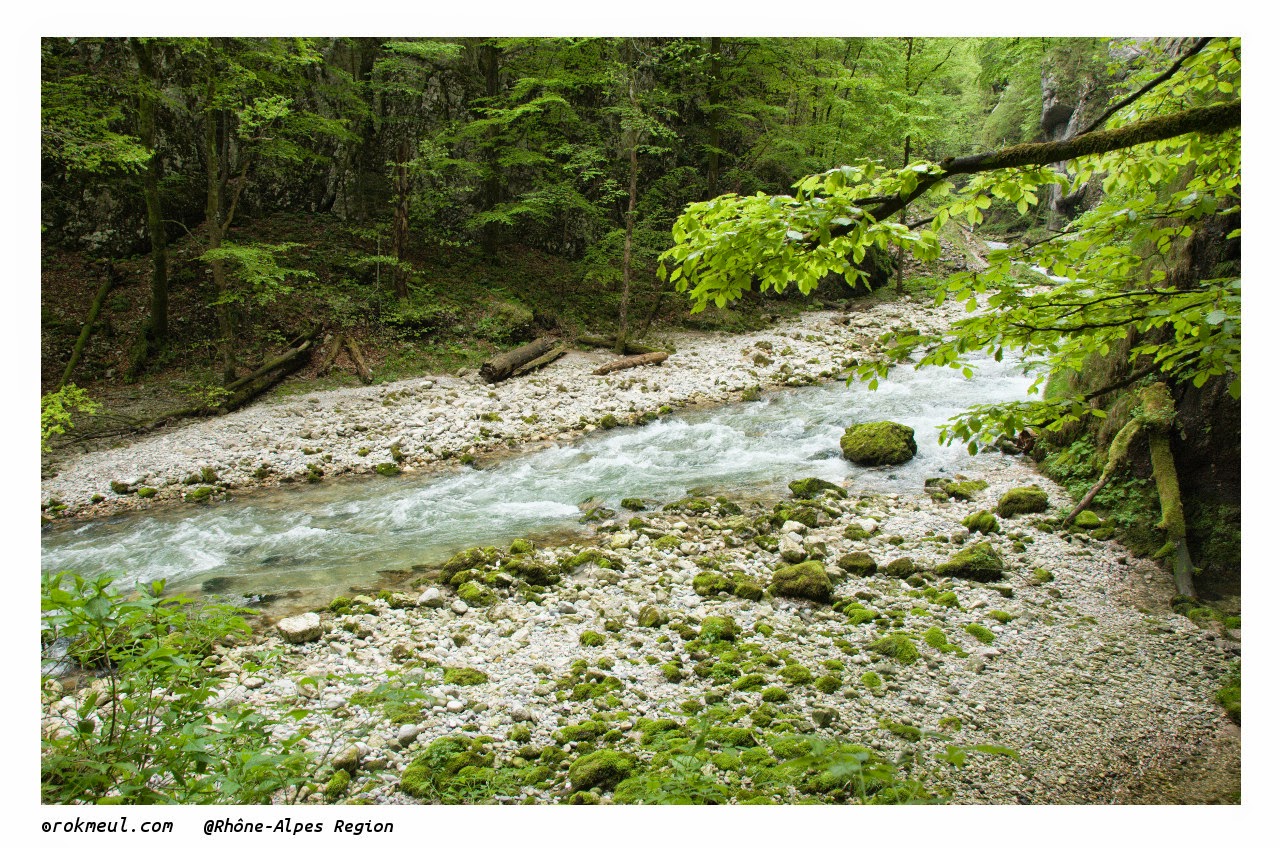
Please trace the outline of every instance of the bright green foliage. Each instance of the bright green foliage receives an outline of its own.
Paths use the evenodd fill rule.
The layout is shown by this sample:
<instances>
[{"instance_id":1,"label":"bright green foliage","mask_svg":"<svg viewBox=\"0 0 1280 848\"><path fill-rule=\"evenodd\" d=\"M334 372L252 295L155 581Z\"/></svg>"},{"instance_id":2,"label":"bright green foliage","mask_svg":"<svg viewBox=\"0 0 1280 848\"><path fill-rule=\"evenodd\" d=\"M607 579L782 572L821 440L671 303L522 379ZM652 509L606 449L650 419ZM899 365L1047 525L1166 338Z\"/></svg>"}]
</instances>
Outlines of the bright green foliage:
<instances>
[{"instance_id":1,"label":"bright green foliage","mask_svg":"<svg viewBox=\"0 0 1280 848\"><path fill-rule=\"evenodd\" d=\"M77 412L95 415L101 408L100 404L93 401L83 389L69 383L57 391L46 394L41 397L41 451L49 451L49 442L52 437L63 434L72 428L72 413Z\"/></svg>"},{"instance_id":2,"label":"bright green foliage","mask_svg":"<svg viewBox=\"0 0 1280 848\"><path fill-rule=\"evenodd\" d=\"M316 279L316 274L306 270L283 267L277 262L277 256L300 246L295 243L263 244L259 243L241 244L224 241L220 247L205 251L199 258L204 261L220 260L227 263L240 286L229 290L222 297L222 302L231 303L251 302L258 304L270 304L280 296L289 294L294 290L290 281Z\"/></svg>"},{"instance_id":3,"label":"bright green foliage","mask_svg":"<svg viewBox=\"0 0 1280 848\"><path fill-rule=\"evenodd\" d=\"M136 596L125 596L112 589L110 575L90 580L62 573L42 580L41 644L47 647L66 644L68 653L56 662L63 668L99 669L103 674L78 703L74 715L41 735L41 784L44 803L122 802L127 803L270 803L276 792L301 784L312 764L301 746L305 733L276 738L270 722L250 708L230 704L217 697L219 679L208 674L202 664L225 637L250 632L238 609L222 604L197 605L185 597L162 598L163 581L141 588Z\"/></svg>"},{"instance_id":4,"label":"bright green foliage","mask_svg":"<svg viewBox=\"0 0 1280 848\"><path fill-rule=\"evenodd\" d=\"M1222 686L1216 693L1216 700L1223 706L1231 720L1238 725L1241 723L1241 671L1239 659L1233 663L1231 671L1222 682Z\"/></svg>"},{"instance_id":5,"label":"bright green foliage","mask_svg":"<svg viewBox=\"0 0 1280 848\"><path fill-rule=\"evenodd\" d=\"M1193 133L1077 158L1063 175L1047 164L981 171L954 189L939 165L919 161L899 170L870 162L856 162L799 180L793 196L724 196L691 206L673 228L675 244L663 257L665 276L690 297L695 310L736 300L754 286L779 292L793 285L806 294L829 272L858 281L856 266L871 248L897 244L922 260L937 256L937 232L953 217L978 225L997 199L1025 214L1038 203L1041 188L1055 183L1070 192L1095 179L1105 192L1101 202L1068 224L1067 238L1045 239L1026 247L993 252L984 272L958 274L936 287L936 299L963 302L971 315L937 338L902 334L886 358L859 365L856 375L874 389L893 363L923 350L918 366L945 366L972 373L965 357L980 350L998 358L1015 349L1044 374L1059 370L1081 371L1091 359L1140 337L1128 350L1129 361L1152 356L1163 379L1203 386L1211 376L1227 376L1232 394L1239 395L1241 281L1237 271L1177 286L1167 269L1177 247L1213 217L1231 221L1240 208L1240 135L1238 129ZM1177 74L1117 113L1109 123L1117 128L1240 97L1240 39L1220 38L1187 62ZM972 450L1000 435L1011 437L1028 422L1055 429L1088 415L1103 415L1080 394L1062 398L980 406L952 420L943 437L964 439ZM874 209L898 210L897 197L924 206L923 219L932 211L932 228L909 229L889 215L876 219ZM1014 262L1046 268L1059 279L1015 271ZM1134 74L1126 85L1136 87L1159 71ZM1164 56L1147 54L1154 65L1168 64Z\"/></svg>"}]
</instances>

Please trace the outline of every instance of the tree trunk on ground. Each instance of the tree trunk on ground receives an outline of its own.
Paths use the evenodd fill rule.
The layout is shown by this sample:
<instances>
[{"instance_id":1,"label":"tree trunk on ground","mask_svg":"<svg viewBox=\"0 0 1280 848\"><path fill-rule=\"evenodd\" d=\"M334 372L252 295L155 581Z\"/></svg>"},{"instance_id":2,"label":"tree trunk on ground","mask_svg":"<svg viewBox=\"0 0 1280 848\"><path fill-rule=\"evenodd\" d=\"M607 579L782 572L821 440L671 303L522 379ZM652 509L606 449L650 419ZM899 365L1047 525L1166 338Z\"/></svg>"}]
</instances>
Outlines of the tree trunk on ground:
<instances>
[{"instance_id":1,"label":"tree trunk on ground","mask_svg":"<svg viewBox=\"0 0 1280 848\"><path fill-rule=\"evenodd\" d=\"M520 367L549 353L556 344L550 337L545 337L494 357L482 364L479 374L486 382L497 383L510 377Z\"/></svg>"},{"instance_id":2,"label":"tree trunk on ground","mask_svg":"<svg viewBox=\"0 0 1280 848\"><path fill-rule=\"evenodd\" d=\"M342 334L337 334L328 340L326 346L324 354L317 372L317 376L324 376L332 367L338 353L342 346L343 338Z\"/></svg>"},{"instance_id":3,"label":"tree trunk on ground","mask_svg":"<svg viewBox=\"0 0 1280 848\"><path fill-rule=\"evenodd\" d=\"M89 313L78 337L67 365L55 390L61 390L69 381L74 369L81 359L99 314L107 296L113 288L119 277L114 265L108 261L106 265L106 279L100 287L91 304Z\"/></svg>"},{"instance_id":4,"label":"tree trunk on ground","mask_svg":"<svg viewBox=\"0 0 1280 848\"><path fill-rule=\"evenodd\" d=\"M591 372L595 375L603 375L618 371L651 364L659 364L667 359L669 355L667 352L656 352L639 355L624 357L605 364Z\"/></svg>"},{"instance_id":5,"label":"tree trunk on ground","mask_svg":"<svg viewBox=\"0 0 1280 848\"><path fill-rule=\"evenodd\" d=\"M521 376L536 370L554 361L567 352L569 347L562 345L553 349L549 352L514 369L511 375L512 377Z\"/></svg>"}]
</instances>

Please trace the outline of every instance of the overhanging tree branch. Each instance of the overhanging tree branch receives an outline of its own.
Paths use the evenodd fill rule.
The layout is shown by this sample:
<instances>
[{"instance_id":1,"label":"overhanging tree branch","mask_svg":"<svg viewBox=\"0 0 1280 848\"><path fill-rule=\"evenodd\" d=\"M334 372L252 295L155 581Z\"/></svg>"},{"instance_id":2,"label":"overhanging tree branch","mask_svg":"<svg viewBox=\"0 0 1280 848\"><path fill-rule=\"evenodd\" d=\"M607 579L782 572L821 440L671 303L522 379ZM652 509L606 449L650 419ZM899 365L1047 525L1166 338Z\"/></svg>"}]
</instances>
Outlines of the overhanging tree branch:
<instances>
[{"instance_id":1,"label":"overhanging tree branch","mask_svg":"<svg viewBox=\"0 0 1280 848\"><path fill-rule=\"evenodd\" d=\"M1182 66L1189 59L1204 49L1210 42L1211 38L1202 38L1193 44L1189 51L1181 56L1163 73L1127 97L1108 109L1078 135L1089 133L1094 131L1105 124L1115 113L1136 101L1157 86L1171 78Z\"/></svg>"},{"instance_id":2,"label":"overhanging tree branch","mask_svg":"<svg viewBox=\"0 0 1280 848\"><path fill-rule=\"evenodd\" d=\"M904 209L939 182L951 176L1022 167L1051 165L1089 155L1098 155L1139 145L1168 139L1193 132L1217 134L1239 126L1241 118L1241 99L1229 102L1191 109L1114 129L1090 132L1062 141L1020 144L992 152L942 160L939 171L922 175L915 189L905 196L890 199L869 211L870 216L878 220L883 220ZM846 235L855 229L851 226L830 229L832 236Z\"/></svg>"}]
</instances>

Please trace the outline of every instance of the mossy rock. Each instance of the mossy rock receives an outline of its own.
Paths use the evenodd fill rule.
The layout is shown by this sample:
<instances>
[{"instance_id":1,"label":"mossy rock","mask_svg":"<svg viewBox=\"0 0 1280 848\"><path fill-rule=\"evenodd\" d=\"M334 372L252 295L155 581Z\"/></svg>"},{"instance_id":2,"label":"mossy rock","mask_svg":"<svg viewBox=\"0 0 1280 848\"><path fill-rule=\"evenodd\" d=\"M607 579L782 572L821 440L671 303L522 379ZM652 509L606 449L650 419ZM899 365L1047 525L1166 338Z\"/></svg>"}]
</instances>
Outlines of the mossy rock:
<instances>
[{"instance_id":1,"label":"mossy rock","mask_svg":"<svg viewBox=\"0 0 1280 848\"><path fill-rule=\"evenodd\" d=\"M910 637L902 633L892 633L885 636L868 646L871 651L895 660L906 665L914 663L919 657L919 651Z\"/></svg>"},{"instance_id":2,"label":"mossy rock","mask_svg":"<svg viewBox=\"0 0 1280 848\"><path fill-rule=\"evenodd\" d=\"M579 640L580 645L587 647L599 647L604 645L606 641L606 637L604 635L594 631L585 631L580 635Z\"/></svg>"},{"instance_id":3,"label":"mossy rock","mask_svg":"<svg viewBox=\"0 0 1280 848\"><path fill-rule=\"evenodd\" d=\"M787 485L795 498L811 499L819 497L823 492L828 491L834 492L841 498L848 498L847 490L833 483L813 477L792 481Z\"/></svg>"},{"instance_id":4,"label":"mossy rock","mask_svg":"<svg viewBox=\"0 0 1280 848\"><path fill-rule=\"evenodd\" d=\"M780 703L788 700L788 696L786 690L776 686L770 686L761 691L761 700L768 703Z\"/></svg>"},{"instance_id":5,"label":"mossy rock","mask_svg":"<svg viewBox=\"0 0 1280 848\"><path fill-rule=\"evenodd\" d=\"M526 555L520 555L512 558L505 563L504 570L519 577L534 586L550 586L562 579L558 565L542 562Z\"/></svg>"},{"instance_id":6,"label":"mossy rock","mask_svg":"<svg viewBox=\"0 0 1280 848\"><path fill-rule=\"evenodd\" d=\"M620 503L620 507L625 510L634 511L643 511L647 510L648 506L645 500L638 498L623 498Z\"/></svg>"},{"instance_id":7,"label":"mossy rock","mask_svg":"<svg viewBox=\"0 0 1280 848\"><path fill-rule=\"evenodd\" d=\"M457 591L458 597L471 607L484 607L491 606L497 603L498 597L487 588L474 581L467 581L458 586Z\"/></svg>"},{"instance_id":8,"label":"mossy rock","mask_svg":"<svg viewBox=\"0 0 1280 848\"><path fill-rule=\"evenodd\" d=\"M703 640L709 642L714 642L718 641L731 642L735 641L740 633L740 629L735 620L727 616L709 616L702 620L700 636Z\"/></svg>"},{"instance_id":9,"label":"mossy rock","mask_svg":"<svg viewBox=\"0 0 1280 848\"><path fill-rule=\"evenodd\" d=\"M760 601L764 594L764 589L758 584L753 581L745 580L734 585L733 594L737 597L752 601Z\"/></svg>"},{"instance_id":10,"label":"mossy rock","mask_svg":"<svg viewBox=\"0 0 1280 848\"><path fill-rule=\"evenodd\" d=\"M183 497L189 502L204 502L209 500L216 490L212 487L208 486L202 486L188 493Z\"/></svg>"},{"instance_id":11,"label":"mossy rock","mask_svg":"<svg viewBox=\"0 0 1280 848\"><path fill-rule=\"evenodd\" d=\"M750 673L740 677L734 681L732 688L736 691L755 691L760 689L767 683L767 679L763 674L757 673Z\"/></svg>"},{"instance_id":12,"label":"mossy rock","mask_svg":"<svg viewBox=\"0 0 1280 848\"><path fill-rule=\"evenodd\" d=\"M1000 529L996 516L986 510L971 514L962 520L962 525L974 533L982 533L987 535L998 533Z\"/></svg>"},{"instance_id":13,"label":"mossy rock","mask_svg":"<svg viewBox=\"0 0 1280 848\"><path fill-rule=\"evenodd\" d=\"M437 799L459 773L468 767L477 768L489 766L495 757L491 754L485 755L474 749L473 741L462 735L451 735L436 739L410 763L401 776L400 787L406 794L423 799Z\"/></svg>"},{"instance_id":14,"label":"mossy rock","mask_svg":"<svg viewBox=\"0 0 1280 848\"><path fill-rule=\"evenodd\" d=\"M887 421L851 425L840 439L841 452L848 461L864 466L897 465L910 461L917 452L913 429L905 425Z\"/></svg>"},{"instance_id":15,"label":"mossy rock","mask_svg":"<svg viewBox=\"0 0 1280 848\"><path fill-rule=\"evenodd\" d=\"M663 510L667 512L675 512L698 515L709 514L715 507L715 502L702 498L691 496L664 505Z\"/></svg>"},{"instance_id":16,"label":"mossy rock","mask_svg":"<svg viewBox=\"0 0 1280 848\"><path fill-rule=\"evenodd\" d=\"M112 491L117 494L123 495L132 492L131 488L128 484L118 481L111 481L109 485ZM192 482L200 482L198 478Z\"/></svg>"},{"instance_id":17,"label":"mossy rock","mask_svg":"<svg viewBox=\"0 0 1280 848\"><path fill-rule=\"evenodd\" d=\"M586 565L592 564L602 568L617 570L622 566L621 562L596 548L589 548L567 559L561 565L563 571L570 572Z\"/></svg>"},{"instance_id":18,"label":"mossy rock","mask_svg":"<svg viewBox=\"0 0 1280 848\"><path fill-rule=\"evenodd\" d=\"M579 791L595 788L609 790L614 788L623 780L630 776L636 765L636 759L632 755L606 750L601 750L578 758L569 768L569 781L574 790Z\"/></svg>"},{"instance_id":19,"label":"mossy rock","mask_svg":"<svg viewBox=\"0 0 1280 848\"><path fill-rule=\"evenodd\" d=\"M822 563L815 561L806 561L774 571L771 587L775 595L783 597L801 598L822 603L830 603L833 588Z\"/></svg>"},{"instance_id":20,"label":"mossy rock","mask_svg":"<svg viewBox=\"0 0 1280 848\"><path fill-rule=\"evenodd\" d=\"M392 477L400 475L403 472L399 465L394 462L378 463L374 469L376 473L382 476Z\"/></svg>"},{"instance_id":21,"label":"mossy rock","mask_svg":"<svg viewBox=\"0 0 1280 848\"><path fill-rule=\"evenodd\" d=\"M527 539L519 538L513 540L509 548L509 553L513 555L519 555L532 554L535 550L535 546L533 542Z\"/></svg>"},{"instance_id":22,"label":"mossy rock","mask_svg":"<svg viewBox=\"0 0 1280 848\"><path fill-rule=\"evenodd\" d=\"M850 524L844 530L842 534L844 538L853 541L864 541L870 538L872 534L857 524Z\"/></svg>"},{"instance_id":23,"label":"mossy rock","mask_svg":"<svg viewBox=\"0 0 1280 848\"><path fill-rule=\"evenodd\" d=\"M456 554L444 563L440 571L440 581L448 584L457 573L470 569L483 570L494 564L503 555L496 547L472 547L464 550Z\"/></svg>"},{"instance_id":24,"label":"mossy rock","mask_svg":"<svg viewBox=\"0 0 1280 848\"><path fill-rule=\"evenodd\" d=\"M944 563L937 566L934 570L937 575L986 582L996 582L1003 578L1003 560L989 542L981 542L965 548Z\"/></svg>"},{"instance_id":25,"label":"mossy rock","mask_svg":"<svg viewBox=\"0 0 1280 848\"><path fill-rule=\"evenodd\" d=\"M995 633L980 624L972 623L965 627L965 631L983 644L991 644L996 638Z\"/></svg>"},{"instance_id":26,"label":"mossy rock","mask_svg":"<svg viewBox=\"0 0 1280 848\"><path fill-rule=\"evenodd\" d=\"M324 789L324 797L327 802L332 803L336 801L344 795L351 781L351 775L346 769L338 769L333 774Z\"/></svg>"},{"instance_id":27,"label":"mossy rock","mask_svg":"<svg viewBox=\"0 0 1280 848\"><path fill-rule=\"evenodd\" d=\"M723 593L732 593L734 588L732 581L719 572L709 571L702 571L693 578L693 589L699 596L708 597Z\"/></svg>"},{"instance_id":28,"label":"mossy rock","mask_svg":"<svg viewBox=\"0 0 1280 848\"><path fill-rule=\"evenodd\" d=\"M1084 510L1075 519L1075 526L1085 530L1093 530L1102 527L1103 523L1099 516L1094 512L1090 510Z\"/></svg>"},{"instance_id":29,"label":"mossy rock","mask_svg":"<svg viewBox=\"0 0 1280 848\"><path fill-rule=\"evenodd\" d=\"M828 674L817 678L814 682L814 686L820 691L827 694L832 694L836 692L842 684L842 680L839 676Z\"/></svg>"},{"instance_id":30,"label":"mossy rock","mask_svg":"<svg viewBox=\"0 0 1280 848\"><path fill-rule=\"evenodd\" d=\"M980 480L967 480L963 481L950 481L946 483L942 487L945 494L952 498L963 501L970 501L980 492L988 488L990 483Z\"/></svg>"},{"instance_id":31,"label":"mossy rock","mask_svg":"<svg viewBox=\"0 0 1280 848\"><path fill-rule=\"evenodd\" d=\"M901 557L891 561L882 568L881 572L889 576L901 579L905 579L920 570L915 563L910 557Z\"/></svg>"},{"instance_id":32,"label":"mossy rock","mask_svg":"<svg viewBox=\"0 0 1280 848\"><path fill-rule=\"evenodd\" d=\"M886 720L881 722L882 727L897 736L911 742L916 742L920 741L922 737L922 733L919 728L911 725Z\"/></svg>"},{"instance_id":33,"label":"mossy rock","mask_svg":"<svg viewBox=\"0 0 1280 848\"><path fill-rule=\"evenodd\" d=\"M842 556L837 562L837 566L848 573L863 577L868 577L877 573L877 565L874 559L865 552L852 552Z\"/></svg>"},{"instance_id":34,"label":"mossy rock","mask_svg":"<svg viewBox=\"0 0 1280 848\"><path fill-rule=\"evenodd\" d=\"M1001 518L1010 518L1016 515L1045 512L1048 508L1049 504L1047 493L1037 485L1027 487L1017 487L1009 490L1000 499L996 511Z\"/></svg>"},{"instance_id":35,"label":"mossy rock","mask_svg":"<svg viewBox=\"0 0 1280 848\"><path fill-rule=\"evenodd\" d=\"M156 488L143 486L137 490L137 496L141 498L151 499L159 492Z\"/></svg>"},{"instance_id":36,"label":"mossy rock","mask_svg":"<svg viewBox=\"0 0 1280 848\"><path fill-rule=\"evenodd\" d=\"M1054 581L1054 576L1052 572L1042 567L1037 567L1033 572L1029 581L1036 585L1040 585Z\"/></svg>"},{"instance_id":37,"label":"mossy rock","mask_svg":"<svg viewBox=\"0 0 1280 848\"><path fill-rule=\"evenodd\" d=\"M668 534L660 537L651 544L657 550L664 551L678 548L682 540L676 536Z\"/></svg>"},{"instance_id":38,"label":"mossy rock","mask_svg":"<svg viewBox=\"0 0 1280 848\"><path fill-rule=\"evenodd\" d=\"M486 673L477 669L461 667L449 667L444 669L443 682L448 685L470 686L487 683L489 679Z\"/></svg>"},{"instance_id":39,"label":"mossy rock","mask_svg":"<svg viewBox=\"0 0 1280 848\"><path fill-rule=\"evenodd\" d=\"M652 628L659 627L666 622L667 618L655 605L646 605L639 610L638 618L638 622L641 627Z\"/></svg>"}]
</instances>

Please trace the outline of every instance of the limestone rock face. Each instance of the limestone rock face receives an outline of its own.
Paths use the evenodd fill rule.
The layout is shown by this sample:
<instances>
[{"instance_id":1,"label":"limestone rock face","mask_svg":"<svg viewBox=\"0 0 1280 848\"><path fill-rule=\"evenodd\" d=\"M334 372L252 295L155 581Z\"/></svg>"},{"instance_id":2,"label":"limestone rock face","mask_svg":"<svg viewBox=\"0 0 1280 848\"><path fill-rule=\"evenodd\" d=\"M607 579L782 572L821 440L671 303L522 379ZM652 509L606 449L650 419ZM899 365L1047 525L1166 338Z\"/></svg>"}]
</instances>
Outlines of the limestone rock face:
<instances>
[{"instance_id":1,"label":"limestone rock face","mask_svg":"<svg viewBox=\"0 0 1280 848\"><path fill-rule=\"evenodd\" d=\"M319 615L313 612L282 619L277 624L277 628L284 640L294 644L317 640L323 635L324 630Z\"/></svg>"},{"instance_id":2,"label":"limestone rock face","mask_svg":"<svg viewBox=\"0 0 1280 848\"><path fill-rule=\"evenodd\" d=\"M851 462L864 466L894 465L906 463L915 456L917 449L912 428L895 422L884 421L850 425L839 442L845 458Z\"/></svg>"}]
</instances>

